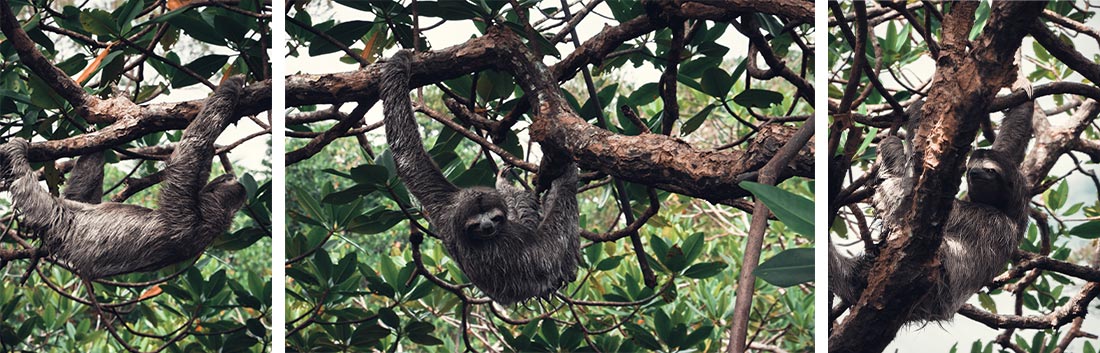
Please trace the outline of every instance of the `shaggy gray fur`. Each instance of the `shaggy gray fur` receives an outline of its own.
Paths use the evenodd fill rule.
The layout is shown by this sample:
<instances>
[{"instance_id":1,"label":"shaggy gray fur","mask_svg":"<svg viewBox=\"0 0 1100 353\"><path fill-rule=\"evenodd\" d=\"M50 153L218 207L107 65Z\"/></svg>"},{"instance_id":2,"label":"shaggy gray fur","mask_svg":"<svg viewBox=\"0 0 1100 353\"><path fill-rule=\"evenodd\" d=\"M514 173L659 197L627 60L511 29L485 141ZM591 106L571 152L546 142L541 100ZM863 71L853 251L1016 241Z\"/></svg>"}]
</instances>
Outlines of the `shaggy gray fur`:
<instances>
[{"instance_id":1,"label":"shaggy gray fur","mask_svg":"<svg viewBox=\"0 0 1100 353\"><path fill-rule=\"evenodd\" d=\"M472 282L496 302L506 305L536 297L546 297L567 283L576 279L579 233L577 199L577 166L572 162L567 164L562 175L552 181L550 189L540 202L536 194L508 184L502 175L497 178L497 188L477 187L459 189L445 178L439 168L424 150L412 112L408 86L412 52L400 51L387 61L382 74L381 96L383 103L386 135L395 159L398 175L421 204L434 232L441 237L449 254Z\"/></svg>"},{"instance_id":2,"label":"shaggy gray fur","mask_svg":"<svg viewBox=\"0 0 1100 353\"><path fill-rule=\"evenodd\" d=\"M935 283L929 294L916 307L907 322L948 321L969 298L1005 268L1027 227L1027 182L1018 167L1024 158L1026 147L1032 133L1031 122L1034 104L1030 101L1009 111L1002 123L995 143L990 148L973 151L967 164L967 200L955 200L944 230L944 237L938 253L944 272L942 281ZM879 218L886 222L898 219L905 210L900 207L913 188L912 168L903 141L895 136L889 136L879 144L880 183L876 188L873 205ZM829 286L831 291L848 303L855 303L866 285L866 275L874 260L874 254L864 254L851 259L841 255L830 242L829 261L830 270ZM920 120L919 105L909 111L912 120Z\"/></svg>"},{"instance_id":3,"label":"shaggy gray fur","mask_svg":"<svg viewBox=\"0 0 1100 353\"><path fill-rule=\"evenodd\" d=\"M84 203L97 204L102 201L103 193L103 168L105 161L105 155L102 151L88 154L78 158L66 181L67 186L65 188L62 197L67 200L75 201Z\"/></svg>"},{"instance_id":4,"label":"shaggy gray fur","mask_svg":"<svg viewBox=\"0 0 1100 353\"><path fill-rule=\"evenodd\" d=\"M242 76L228 78L205 103L203 109L184 131L179 144L167 161L165 180L161 185L157 209L112 202L99 203L102 193L102 153L83 156L78 162L65 193L67 199L54 197L40 186L36 175L26 159L29 142L18 137L0 147L0 154L10 167L11 191L14 208L21 217L20 226L40 234L43 249L55 259L69 265L82 277L93 279L127 273L152 271L198 256L219 235L227 230L235 213L242 207L246 197L245 189L230 175L222 175L207 183L214 154L214 141L232 120L244 82Z\"/></svg>"}]
</instances>

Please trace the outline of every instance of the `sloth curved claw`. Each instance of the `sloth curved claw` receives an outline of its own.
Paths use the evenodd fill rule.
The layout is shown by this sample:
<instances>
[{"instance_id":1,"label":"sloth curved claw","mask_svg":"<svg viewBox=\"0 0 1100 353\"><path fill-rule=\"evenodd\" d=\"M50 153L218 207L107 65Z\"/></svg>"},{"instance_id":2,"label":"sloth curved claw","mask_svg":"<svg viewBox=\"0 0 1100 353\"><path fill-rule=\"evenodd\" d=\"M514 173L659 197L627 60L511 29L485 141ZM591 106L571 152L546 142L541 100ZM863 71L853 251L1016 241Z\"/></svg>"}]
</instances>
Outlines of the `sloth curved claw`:
<instances>
[{"instance_id":1,"label":"sloth curved claw","mask_svg":"<svg viewBox=\"0 0 1100 353\"><path fill-rule=\"evenodd\" d=\"M1027 94L1028 100L1033 100L1035 97L1034 92L1034 88L1030 82L1026 77L1022 77L1018 76L1016 81L1013 83L1012 88L1013 91L1021 89Z\"/></svg>"}]
</instances>

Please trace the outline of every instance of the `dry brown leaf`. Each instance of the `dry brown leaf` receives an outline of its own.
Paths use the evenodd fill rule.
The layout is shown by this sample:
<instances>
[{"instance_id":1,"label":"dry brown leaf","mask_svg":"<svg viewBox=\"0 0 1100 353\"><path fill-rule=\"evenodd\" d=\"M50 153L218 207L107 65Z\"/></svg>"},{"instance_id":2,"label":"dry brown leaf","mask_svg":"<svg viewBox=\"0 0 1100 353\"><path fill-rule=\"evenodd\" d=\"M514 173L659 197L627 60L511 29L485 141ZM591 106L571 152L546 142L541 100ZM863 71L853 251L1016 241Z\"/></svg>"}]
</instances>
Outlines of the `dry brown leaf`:
<instances>
[{"instance_id":1,"label":"dry brown leaf","mask_svg":"<svg viewBox=\"0 0 1100 353\"><path fill-rule=\"evenodd\" d=\"M76 82L81 85L88 80L93 73L101 66L102 62L109 53L110 53L114 43L111 43L98 54L95 60L88 65L81 73Z\"/></svg>"}]
</instances>

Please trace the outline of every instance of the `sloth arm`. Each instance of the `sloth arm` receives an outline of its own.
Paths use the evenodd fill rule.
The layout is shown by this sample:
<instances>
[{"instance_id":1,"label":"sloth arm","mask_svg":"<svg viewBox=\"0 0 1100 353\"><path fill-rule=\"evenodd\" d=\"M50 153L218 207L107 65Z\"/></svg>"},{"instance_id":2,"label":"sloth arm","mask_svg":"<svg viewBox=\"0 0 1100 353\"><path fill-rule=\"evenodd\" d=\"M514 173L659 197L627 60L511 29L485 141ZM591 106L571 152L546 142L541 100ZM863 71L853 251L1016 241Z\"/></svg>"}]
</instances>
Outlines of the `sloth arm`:
<instances>
[{"instance_id":1,"label":"sloth arm","mask_svg":"<svg viewBox=\"0 0 1100 353\"><path fill-rule=\"evenodd\" d=\"M538 227L537 232L539 239L553 239L558 249L564 250L555 255L559 257L557 269L559 271L557 279L566 283L576 280L576 267L579 257L579 214L577 200L578 169L575 163L571 162L565 165L565 170L555 179L551 183L542 205L543 217Z\"/></svg>"},{"instance_id":2,"label":"sloth arm","mask_svg":"<svg viewBox=\"0 0 1100 353\"><path fill-rule=\"evenodd\" d=\"M579 233L579 226L578 222L579 216L576 196L577 192L577 166L573 163L566 165L564 173L551 183L551 187L545 196L542 207L543 217L538 226L539 235L547 233L566 235Z\"/></svg>"},{"instance_id":3,"label":"sloth arm","mask_svg":"<svg viewBox=\"0 0 1100 353\"><path fill-rule=\"evenodd\" d=\"M1016 165L1020 164L1024 159L1028 142L1031 137L1033 128L1032 123L1032 119L1034 111L1034 101L1029 100L1024 103L1012 108L1006 113L1001 125L998 130L998 134L996 139L991 146L992 150L1004 153Z\"/></svg>"},{"instance_id":4,"label":"sloth arm","mask_svg":"<svg viewBox=\"0 0 1100 353\"><path fill-rule=\"evenodd\" d=\"M425 150L415 121L409 96L409 81L412 53L403 49L391 57L383 68L380 91L383 105L385 133L393 155L397 173L408 189L425 208L430 219L445 213L447 209L454 206L452 199L460 190L447 179Z\"/></svg>"},{"instance_id":5,"label":"sloth arm","mask_svg":"<svg viewBox=\"0 0 1100 353\"><path fill-rule=\"evenodd\" d=\"M536 195L529 191L514 186L508 183L507 178L502 175L498 177L496 184L496 190L501 194L507 209L507 215L508 221L514 225L519 225L523 227L523 231L528 232L537 228L541 218L539 201Z\"/></svg>"},{"instance_id":6,"label":"sloth arm","mask_svg":"<svg viewBox=\"0 0 1100 353\"><path fill-rule=\"evenodd\" d=\"M170 225L195 230L204 220L201 210L200 192L209 179L215 147L214 142L235 116L236 106L244 84L244 76L234 76L226 79L205 102L203 108L184 131L178 145L168 159L164 181L161 185L157 213L166 218L171 219Z\"/></svg>"}]
</instances>

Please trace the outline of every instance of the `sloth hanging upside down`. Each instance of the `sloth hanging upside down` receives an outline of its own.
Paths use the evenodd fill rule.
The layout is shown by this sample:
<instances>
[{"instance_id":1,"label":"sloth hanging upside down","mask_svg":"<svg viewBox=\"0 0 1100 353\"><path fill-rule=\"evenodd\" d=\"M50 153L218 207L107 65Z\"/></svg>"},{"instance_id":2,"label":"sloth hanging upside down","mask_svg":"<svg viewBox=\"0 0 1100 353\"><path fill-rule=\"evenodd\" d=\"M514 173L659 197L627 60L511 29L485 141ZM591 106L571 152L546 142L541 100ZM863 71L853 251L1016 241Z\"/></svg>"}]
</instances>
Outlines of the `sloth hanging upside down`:
<instances>
[{"instance_id":1,"label":"sloth hanging upside down","mask_svg":"<svg viewBox=\"0 0 1100 353\"><path fill-rule=\"evenodd\" d=\"M470 281L495 301L505 305L534 298L545 298L564 285L576 279L580 232L577 199L577 165L571 162L554 165L562 172L549 183L550 187L541 199L534 193L511 185L500 175L495 188L481 187L459 188L446 179L439 168L424 150L412 112L408 83L414 58L412 52L400 51L387 61L382 71L381 92L387 141L391 147L398 175L422 206L434 232L439 235L449 254ZM545 157L539 172L549 174L551 162Z\"/></svg>"},{"instance_id":2,"label":"sloth hanging upside down","mask_svg":"<svg viewBox=\"0 0 1100 353\"><path fill-rule=\"evenodd\" d=\"M8 185L14 209L20 220L20 228L38 235L42 243L40 248L44 255L68 266L85 279L95 279L128 273L153 271L194 257L202 253L213 240L228 229L236 212L243 206L247 196L244 187L231 175L221 175L208 183L215 148L214 141L235 117L238 99L243 89L244 77L237 76L226 79L206 101L201 111L185 130L177 147L168 159L156 209L114 202L101 203L104 156L99 152L80 157L69 179L63 198L53 196L39 184L37 174L28 163L27 154L30 143L19 137L0 146L0 167L5 167L2 184Z\"/></svg>"}]
</instances>

